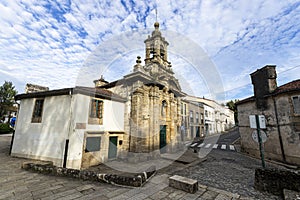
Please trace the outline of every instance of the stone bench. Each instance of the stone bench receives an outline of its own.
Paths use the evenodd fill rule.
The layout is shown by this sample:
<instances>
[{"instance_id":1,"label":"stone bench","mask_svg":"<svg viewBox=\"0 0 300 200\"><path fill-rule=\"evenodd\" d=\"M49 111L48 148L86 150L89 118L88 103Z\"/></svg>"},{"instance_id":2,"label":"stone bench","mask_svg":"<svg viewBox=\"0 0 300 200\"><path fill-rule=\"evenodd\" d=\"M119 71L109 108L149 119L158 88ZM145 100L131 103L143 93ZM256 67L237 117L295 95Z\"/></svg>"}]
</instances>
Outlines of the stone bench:
<instances>
[{"instance_id":1,"label":"stone bench","mask_svg":"<svg viewBox=\"0 0 300 200\"><path fill-rule=\"evenodd\" d=\"M174 188L182 190L189 193L196 193L194 192L198 191L198 181L193 179L188 178L176 175L175 175L169 178L169 186Z\"/></svg>"}]
</instances>

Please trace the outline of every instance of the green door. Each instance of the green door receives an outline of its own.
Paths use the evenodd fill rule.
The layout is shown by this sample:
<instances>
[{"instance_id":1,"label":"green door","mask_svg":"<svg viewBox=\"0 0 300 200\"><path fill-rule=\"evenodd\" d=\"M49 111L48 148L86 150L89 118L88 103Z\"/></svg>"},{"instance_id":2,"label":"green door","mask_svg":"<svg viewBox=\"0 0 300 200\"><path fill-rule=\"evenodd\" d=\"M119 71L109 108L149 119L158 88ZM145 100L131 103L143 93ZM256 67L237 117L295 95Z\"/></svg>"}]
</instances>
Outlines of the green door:
<instances>
[{"instance_id":1,"label":"green door","mask_svg":"<svg viewBox=\"0 0 300 200\"><path fill-rule=\"evenodd\" d=\"M117 145L118 137L116 136L113 136L109 137L109 148L108 155L108 159L116 158L117 154Z\"/></svg>"},{"instance_id":2,"label":"green door","mask_svg":"<svg viewBox=\"0 0 300 200\"><path fill-rule=\"evenodd\" d=\"M166 151L166 147L165 149L166 143L166 125L161 125L160 128L160 151L161 153L165 153Z\"/></svg>"}]
</instances>

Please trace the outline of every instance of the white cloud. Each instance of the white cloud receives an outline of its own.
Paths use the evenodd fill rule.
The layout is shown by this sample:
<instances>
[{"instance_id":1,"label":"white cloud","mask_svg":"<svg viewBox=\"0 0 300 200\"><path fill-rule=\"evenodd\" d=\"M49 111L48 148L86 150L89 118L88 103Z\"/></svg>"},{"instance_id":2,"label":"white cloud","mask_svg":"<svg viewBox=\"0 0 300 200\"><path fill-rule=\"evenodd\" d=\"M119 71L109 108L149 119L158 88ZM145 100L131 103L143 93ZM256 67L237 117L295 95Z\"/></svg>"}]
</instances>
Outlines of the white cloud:
<instances>
[{"instance_id":1,"label":"white cloud","mask_svg":"<svg viewBox=\"0 0 300 200\"><path fill-rule=\"evenodd\" d=\"M140 45L140 49L135 52L144 57L144 45L143 40L152 32L155 19L155 8L157 8L161 31L168 41L174 40L167 37L167 31L178 32L205 50L216 66L228 98L239 98L252 95L249 73L267 64L277 64L278 79L281 84L297 78L300 68L295 69L285 72L289 68L300 64L300 33L300 4L292 0L281 1L273 0L254 0L250 2L230 0L192 1L109 1L41 1L36 0L20 1L3 0L0 4L0 78L11 77L18 79L17 84L25 84L29 82L44 84L53 88L68 87L75 84L79 70L94 51L99 51L98 45L105 44L106 48L109 43L114 44L122 34L128 31L145 28L151 28L142 33L145 38L134 41L134 45ZM130 71L135 62L136 56L134 52L124 52L125 45L121 45L109 51L117 54L102 59L118 59L109 61L115 64L108 69L106 76L109 80L120 78ZM195 95L202 96L210 91L206 89L209 76L197 78L191 71L179 67L189 64L190 60L173 56L171 61L175 69L177 67ZM193 54L193 49L186 48L186 52ZM171 53L174 44L170 44L169 49ZM113 67L125 62L120 68ZM24 88L23 85L16 88ZM94 76L99 77L100 73ZM120 56L125 56L122 60Z\"/></svg>"}]
</instances>

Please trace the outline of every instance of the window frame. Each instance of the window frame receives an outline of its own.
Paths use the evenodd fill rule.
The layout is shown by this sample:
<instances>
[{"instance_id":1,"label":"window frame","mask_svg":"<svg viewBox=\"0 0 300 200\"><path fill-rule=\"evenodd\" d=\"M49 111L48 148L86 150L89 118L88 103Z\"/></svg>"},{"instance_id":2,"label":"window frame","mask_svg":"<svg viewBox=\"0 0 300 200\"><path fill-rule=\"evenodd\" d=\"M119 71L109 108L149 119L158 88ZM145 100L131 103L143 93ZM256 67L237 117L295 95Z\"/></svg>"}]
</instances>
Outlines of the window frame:
<instances>
[{"instance_id":1,"label":"window frame","mask_svg":"<svg viewBox=\"0 0 300 200\"><path fill-rule=\"evenodd\" d=\"M44 103L45 99L43 98L37 98L36 100L35 98L33 110L32 112L31 123L41 123L42 121L42 119L44 111L43 112L44 108ZM42 103L39 103L40 102Z\"/></svg>"},{"instance_id":2,"label":"window frame","mask_svg":"<svg viewBox=\"0 0 300 200\"><path fill-rule=\"evenodd\" d=\"M101 100L97 99L92 98L94 99L91 99L91 104L89 116L92 118L96 118L101 119L103 118L103 103L105 103ZM94 105L95 103L95 107Z\"/></svg>"},{"instance_id":3,"label":"window frame","mask_svg":"<svg viewBox=\"0 0 300 200\"><path fill-rule=\"evenodd\" d=\"M101 144L102 140L101 136L87 136L85 139L85 145L84 152L87 153L92 152L90 153L94 152L98 152L101 151ZM92 147L90 148L87 147L91 147L87 145L91 143L93 144L91 145L97 145L96 147L98 148L95 148L95 146L91 146ZM96 144L96 142L95 144L95 140L97 143L97 141L99 142ZM91 141L92 141L94 142L92 143ZM98 150L95 150L96 149Z\"/></svg>"},{"instance_id":4,"label":"window frame","mask_svg":"<svg viewBox=\"0 0 300 200\"><path fill-rule=\"evenodd\" d=\"M190 121L190 123L194 123L194 113L191 109L189 115Z\"/></svg>"},{"instance_id":5,"label":"window frame","mask_svg":"<svg viewBox=\"0 0 300 200\"><path fill-rule=\"evenodd\" d=\"M293 114L297 116L299 116L300 114L300 95L294 95L296 96L291 96L292 105L293 109ZM298 100L298 105L295 105L294 97L295 98L299 99ZM297 108L295 107L298 106Z\"/></svg>"},{"instance_id":6,"label":"window frame","mask_svg":"<svg viewBox=\"0 0 300 200\"><path fill-rule=\"evenodd\" d=\"M93 98L92 99L91 97L90 102L88 117L88 124L102 125L103 124L104 112L104 103L103 99Z\"/></svg>"}]
</instances>

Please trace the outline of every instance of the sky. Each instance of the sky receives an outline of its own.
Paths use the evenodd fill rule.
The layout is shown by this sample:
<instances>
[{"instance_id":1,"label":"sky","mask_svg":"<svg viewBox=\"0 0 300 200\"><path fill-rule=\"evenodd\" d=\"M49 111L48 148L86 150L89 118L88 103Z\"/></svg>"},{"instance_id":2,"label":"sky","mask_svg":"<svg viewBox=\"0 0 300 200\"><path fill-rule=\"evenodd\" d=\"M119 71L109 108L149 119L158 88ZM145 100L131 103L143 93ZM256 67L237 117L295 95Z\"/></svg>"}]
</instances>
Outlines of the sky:
<instances>
[{"instance_id":1,"label":"sky","mask_svg":"<svg viewBox=\"0 0 300 200\"><path fill-rule=\"evenodd\" d=\"M137 56L144 58L144 41L154 29L153 25L156 20L160 23L160 31L169 43L169 60L184 92L194 96L203 96L221 101L227 101L233 99L242 99L253 95L253 89L249 74L266 65L276 65L278 86L299 78L300 70L300 1L292 0L254 0L250 1L234 0L210 0L172 1L168 0L146 1L123 0L119 1L89 0L80 1L62 0L57 1L31 0L0 0L0 85L6 81L12 81L19 93L23 93L26 83L38 84L55 89L70 87L83 84L83 79L89 83L103 75L106 80L111 81L117 80L132 71Z\"/></svg>"}]
</instances>

